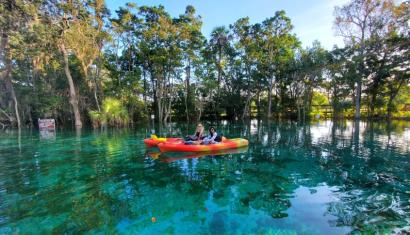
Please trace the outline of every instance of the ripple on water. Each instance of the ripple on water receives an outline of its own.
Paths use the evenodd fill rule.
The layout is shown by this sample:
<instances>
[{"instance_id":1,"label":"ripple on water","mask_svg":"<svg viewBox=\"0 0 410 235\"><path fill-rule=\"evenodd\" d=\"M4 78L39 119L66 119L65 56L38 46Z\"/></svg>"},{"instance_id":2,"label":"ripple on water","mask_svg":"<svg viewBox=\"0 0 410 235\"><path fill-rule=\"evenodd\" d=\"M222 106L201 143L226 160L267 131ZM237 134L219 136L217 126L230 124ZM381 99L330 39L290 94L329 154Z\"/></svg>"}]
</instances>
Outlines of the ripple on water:
<instances>
[{"instance_id":1,"label":"ripple on water","mask_svg":"<svg viewBox=\"0 0 410 235\"><path fill-rule=\"evenodd\" d=\"M217 127L227 136L240 136L245 133L251 144L246 151L222 155L207 156L173 159L155 152L148 156L142 139L151 129L92 131L83 131L80 136L73 132L59 130L50 139L40 138L37 133L23 131L21 136L0 134L0 234L27 233L77 233L196 234L342 234L351 233L388 234L408 230L410 210L410 175L409 142L405 134L410 130L408 124L393 125L393 129L382 123L372 125L363 123L359 126L358 136L353 122L341 123L321 122L310 125L297 125L291 122L268 124L253 124L253 134L248 135L241 125L225 125ZM173 133L184 133L185 127L172 125Z\"/></svg>"}]
</instances>

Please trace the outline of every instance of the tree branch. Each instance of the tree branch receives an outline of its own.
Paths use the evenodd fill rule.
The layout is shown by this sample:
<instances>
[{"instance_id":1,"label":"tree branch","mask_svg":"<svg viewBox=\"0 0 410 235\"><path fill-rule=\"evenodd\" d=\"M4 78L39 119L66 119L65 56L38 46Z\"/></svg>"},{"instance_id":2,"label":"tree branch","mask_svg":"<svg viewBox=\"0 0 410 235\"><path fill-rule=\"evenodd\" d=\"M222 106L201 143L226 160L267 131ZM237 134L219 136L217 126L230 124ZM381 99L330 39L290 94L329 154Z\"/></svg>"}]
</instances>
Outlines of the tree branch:
<instances>
[{"instance_id":1,"label":"tree branch","mask_svg":"<svg viewBox=\"0 0 410 235\"><path fill-rule=\"evenodd\" d=\"M4 110L0 108L0 112L3 113L11 122L13 120L11 116L7 114Z\"/></svg>"}]
</instances>

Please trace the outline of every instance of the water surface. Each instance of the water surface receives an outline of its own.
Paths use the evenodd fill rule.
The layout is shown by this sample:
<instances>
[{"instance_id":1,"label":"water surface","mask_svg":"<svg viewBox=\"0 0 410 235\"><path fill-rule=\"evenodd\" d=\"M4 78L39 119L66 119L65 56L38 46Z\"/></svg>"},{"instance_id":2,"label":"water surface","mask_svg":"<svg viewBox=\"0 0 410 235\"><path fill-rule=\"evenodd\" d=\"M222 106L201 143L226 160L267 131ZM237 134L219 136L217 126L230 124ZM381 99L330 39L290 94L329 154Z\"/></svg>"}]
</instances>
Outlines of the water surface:
<instances>
[{"instance_id":1,"label":"water surface","mask_svg":"<svg viewBox=\"0 0 410 235\"><path fill-rule=\"evenodd\" d=\"M20 133L13 131L0 133L0 234L78 233L125 234L361 234L384 234L409 232L410 216L410 122L376 123L334 123L327 121L302 125L290 122L278 123L265 123L254 121L248 124L221 123L217 129L229 137L244 137L250 140L250 148L210 155L180 154L159 154L157 149L145 149L143 139L151 133L153 127L139 127L126 130L84 130L80 133L67 130L58 130L54 133L43 133L26 130ZM184 135L195 128L184 125L172 124L155 131L168 136Z\"/></svg>"}]
</instances>

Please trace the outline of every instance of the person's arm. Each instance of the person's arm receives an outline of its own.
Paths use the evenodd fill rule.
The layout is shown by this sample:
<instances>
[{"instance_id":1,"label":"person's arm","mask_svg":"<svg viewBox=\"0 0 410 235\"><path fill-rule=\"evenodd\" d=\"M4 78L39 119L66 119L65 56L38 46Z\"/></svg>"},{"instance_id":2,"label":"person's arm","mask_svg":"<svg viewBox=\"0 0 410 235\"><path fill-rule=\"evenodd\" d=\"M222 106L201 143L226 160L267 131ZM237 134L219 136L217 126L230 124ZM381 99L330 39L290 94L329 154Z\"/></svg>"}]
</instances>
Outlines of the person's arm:
<instances>
[{"instance_id":1,"label":"person's arm","mask_svg":"<svg viewBox=\"0 0 410 235\"><path fill-rule=\"evenodd\" d=\"M199 132L198 140L199 138L199 140L204 138L203 134L203 130L201 129Z\"/></svg>"},{"instance_id":2,"label":"person's arm","mask_svg":"<svg viewBox=\"0 0 410 235\"><path fill-rule=\"evenodd\" d=\"M217 136L217 134L215 131L214 133L210 139L208 140L213 141L214 141Z\"/></svg>"}]
</instances>

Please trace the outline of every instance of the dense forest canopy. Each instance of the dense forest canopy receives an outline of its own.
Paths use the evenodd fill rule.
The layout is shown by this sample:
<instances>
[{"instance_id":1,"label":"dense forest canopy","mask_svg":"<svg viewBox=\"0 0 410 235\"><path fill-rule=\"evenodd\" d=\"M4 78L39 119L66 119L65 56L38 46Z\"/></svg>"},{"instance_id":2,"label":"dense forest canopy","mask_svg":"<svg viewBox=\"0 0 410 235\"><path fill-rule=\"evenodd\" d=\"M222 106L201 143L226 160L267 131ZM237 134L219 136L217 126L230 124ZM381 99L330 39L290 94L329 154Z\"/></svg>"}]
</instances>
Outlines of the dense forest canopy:
<instances>
[{"instance_id":1,"label":"dense forest canopy","mask_svg":"<svg viewBox=\"0 0 410 235\"><path fill-rule=\"evenodd\" d=\"M345 39L345 47L327 50L317 41L307 48L302 47L297 35L293 33L292 21L283 10L273 11L271 17L252 25L247 17L239 19L228 26L217 26L209 36L201 33L202 21L193 6L189 6L177 17L172 17L163 6L139 6L135 3L129 3L112 13L106 8L104 0L0 0L0 126L34 126L38 118L56 118L58 125L74 125L78 127L89 124L95 127L108 125L121 126L148 120L151 116L161 123L176 120L196 121L205 119L214 120L226 119L237 120L253 118L288 118L306 120L313 116L368 118L381 117L410 117L409 2L397 2L393 0L351 0L348 4L335 8L334 31Z\"/></svg>"}]
</instances>

